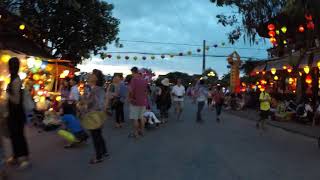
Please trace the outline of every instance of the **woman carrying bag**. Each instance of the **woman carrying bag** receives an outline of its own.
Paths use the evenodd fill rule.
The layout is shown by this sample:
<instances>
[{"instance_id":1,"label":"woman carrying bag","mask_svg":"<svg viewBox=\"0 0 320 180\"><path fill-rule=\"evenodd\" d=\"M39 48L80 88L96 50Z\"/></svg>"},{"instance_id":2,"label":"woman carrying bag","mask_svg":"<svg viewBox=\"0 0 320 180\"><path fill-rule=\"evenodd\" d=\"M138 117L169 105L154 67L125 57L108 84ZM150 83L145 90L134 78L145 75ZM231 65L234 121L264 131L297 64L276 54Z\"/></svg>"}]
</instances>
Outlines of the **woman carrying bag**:
<instances>
[{"instance_id":1,"label":"woman carrying bag","mask_svg":"<svg viewBox=\"0 0 320 180\"><path fill-rule=\"evenodd\" d=\"M105 107L105 102L104 104L105 96L105 92L103 87L104 83L104 77L103 73L99 70L95 69L89 77L88 81L91 87L90 95L89 93L85 100L87 104L87 113L83 117L81 121L82 126L89 131L92 137L95 150L96 154L96 157L90 160L90 164L95 164L103 162L104 158L109 156L109 155L102 133L103 126L106 119L106 115L104 111Z\"/></svg>"}]
</instances>

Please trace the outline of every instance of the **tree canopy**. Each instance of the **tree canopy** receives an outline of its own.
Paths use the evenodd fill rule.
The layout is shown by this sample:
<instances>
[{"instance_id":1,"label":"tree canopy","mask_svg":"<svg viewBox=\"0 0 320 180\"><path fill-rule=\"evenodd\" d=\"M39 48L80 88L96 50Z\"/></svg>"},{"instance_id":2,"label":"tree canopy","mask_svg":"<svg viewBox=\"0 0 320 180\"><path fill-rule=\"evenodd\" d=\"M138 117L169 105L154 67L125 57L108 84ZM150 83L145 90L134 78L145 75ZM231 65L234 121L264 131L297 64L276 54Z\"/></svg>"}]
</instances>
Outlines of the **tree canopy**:
<instances>
[{"instance_id":1,"label":"tree canopy","mask_svg":"<svg viewBox=\"0 0 320 180\"><path fill-rule=\"evenodd\" d=\"M91 54L97 55L107 49L107 44L117 40L119 20L112 16L113 5L104 1L96 0L13 0L2 0L0 3L0 8L3 8L19 16L33 27L28 27L35 35L33 40L41 44L49 46L53 55L59 57L72 60L75 64L80 63L84 58L89 58Z\"/></svg>"}]
</instances>

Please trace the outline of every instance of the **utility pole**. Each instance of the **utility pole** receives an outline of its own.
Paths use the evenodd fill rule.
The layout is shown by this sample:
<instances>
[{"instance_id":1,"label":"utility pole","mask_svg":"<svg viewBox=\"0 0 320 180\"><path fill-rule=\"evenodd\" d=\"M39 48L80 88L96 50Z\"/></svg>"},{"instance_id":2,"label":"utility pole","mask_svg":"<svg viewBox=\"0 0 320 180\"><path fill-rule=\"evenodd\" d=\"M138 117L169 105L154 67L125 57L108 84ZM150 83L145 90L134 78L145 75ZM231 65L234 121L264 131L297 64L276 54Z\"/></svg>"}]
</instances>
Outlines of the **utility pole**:
<instances>
[{"instance_id":1,"label":"utility pole","mask_svg":"<svg viewBox=\"0 0 320 180\"><path fill-rule=\"evenodd\" d=\"M206 69L206 40L203 40L203 56L202 69L203 74L204 73Z\"/></svg>"}]
</instances>

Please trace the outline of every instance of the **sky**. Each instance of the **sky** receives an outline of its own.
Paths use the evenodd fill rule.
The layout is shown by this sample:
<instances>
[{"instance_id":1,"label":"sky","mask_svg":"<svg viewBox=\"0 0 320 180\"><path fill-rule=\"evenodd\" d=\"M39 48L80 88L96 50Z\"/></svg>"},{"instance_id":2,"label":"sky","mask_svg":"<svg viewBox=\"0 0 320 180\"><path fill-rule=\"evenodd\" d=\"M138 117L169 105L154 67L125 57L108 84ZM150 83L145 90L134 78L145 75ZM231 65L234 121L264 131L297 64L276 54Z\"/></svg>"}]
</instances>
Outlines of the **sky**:
<instances>
[{"instance_id":1,"label":"sky","mask_svg":"<svg viewBox=\"0 0 320 180\"><path fill-rule=\"evenodd\" d=\"M227 32L229 32L230 28L217 23L216 15L221 13L230 14L237 12L237 9L230 7L217 7L208 0L115 0L106 0L114 5L113 16L120 20L119 37L124 48L117 48L111 44L106 52L140 52L162 54L178 54L181 52L186 53L191 50L193 54L197 54L197 49L201 48L204 39L209 47L207 54L214 55L228 55L235 51L244 57L252 57L262 59L267 58L267 52L260 49L267 49L269 44L260 39L258 45L250 45L249 42L245 43L243 38L234 45L228 44ZM202 57L175 56L173 59L167 56L164 60L157 56L155 60L151 60L149 55L147 60L143 62L141 54L130 54L120 53L118 54L113 54L111 59L102 60L98 57L93 57L87 60L82 64L78 66L81 71L89 72L96 68L101 70L106 74L112 74L116 72L121 72L127 75L131 67L135 66L149 68L156 72L157 76L171 72L178 71L190 74L201 74L202 70ZM229 71L225 57L207 57L206 64L206 68L213 68L221 76ZM192 46L164 44L157 44L130 42L133 41L160 42L196 45ZM130 56L130 60L126 61L123 56ZM122 56L121 60L116 60L118 55ZM137 56L139 60L134 61L133 56ZM214 48L213 45L218 45L218 48ZM240 48L249 48L247 49L238 49Z\"/></svg>"}]
</instances>

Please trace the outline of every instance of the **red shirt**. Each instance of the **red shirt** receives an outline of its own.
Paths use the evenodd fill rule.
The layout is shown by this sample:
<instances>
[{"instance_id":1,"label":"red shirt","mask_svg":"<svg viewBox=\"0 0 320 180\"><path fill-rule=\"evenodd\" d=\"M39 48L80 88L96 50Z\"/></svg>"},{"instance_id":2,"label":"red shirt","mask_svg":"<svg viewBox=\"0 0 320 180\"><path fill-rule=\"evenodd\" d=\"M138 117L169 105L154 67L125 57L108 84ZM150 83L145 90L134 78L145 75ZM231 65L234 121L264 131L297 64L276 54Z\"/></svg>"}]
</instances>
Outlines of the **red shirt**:
<instances>
[{"instance_id":1,"label":"red shirt","mask_svg":"<svg viewBox=\"0 0 320 180\"><path fill-rule=\"evenodd\" d=\"M131 105L140 106L147 106L147 81L140 76L136 76L131 79L130 86L130 102L133 104Z\"/></svg>"}]
</instances>

